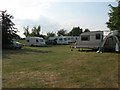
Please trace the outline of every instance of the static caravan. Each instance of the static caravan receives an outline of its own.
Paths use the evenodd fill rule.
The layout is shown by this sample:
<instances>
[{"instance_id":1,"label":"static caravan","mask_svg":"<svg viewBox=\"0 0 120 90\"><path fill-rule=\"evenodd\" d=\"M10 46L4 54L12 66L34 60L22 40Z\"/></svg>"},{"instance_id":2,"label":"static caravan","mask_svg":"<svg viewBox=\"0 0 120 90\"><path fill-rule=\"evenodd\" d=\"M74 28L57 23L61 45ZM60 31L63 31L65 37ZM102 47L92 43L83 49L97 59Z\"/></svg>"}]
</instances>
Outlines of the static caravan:
<instances>
[{"instance_id":1,"label":"static caravan","mask_svg":"<svg viewBox=\"0 0 120 90\"><path fill-rule=\"evenodd\" d=\"M85 32L80 35L76 43L76 48L87 48L94 49L98 49L103 41L103 31L93 31L89 32Z\"/></svg>"},{"instance_id":2,"label":"static caravan","mask_svg":"<svg viewBox=\"0 0 120 90\"><path fill-rule=\"evenodd\" d=\"M73 36L66 36L66 37L68 41L68 43L73 43Z\"/></svg>"},{"instance_id":3,"label":"static caravan","mask_svg":"<svg viewBox=\"0 0 120 90\"><path fill-rule=\"evenodd\" d=\"M56 36L54 37L49 37L48 41L49 40L52 40L57 42L57 44L68 44L68 38L67 40L66 36Z\"/></svg>"},{"instance_id":4,"label":"static caravan","mask_svg":"<svg viewBox=\"0 0 120 90\"><path fill-rule=\"evenodd\" d=\"M59 38L56 36L52 37L49 37L48 40L53 40Z\"/></svg>"},{"instance_id":5,"label":"static caravan","mask_svg":"<svg viewBox=\"0 0 120 90\"><path fill-rule=\"evenodd\" d=\"M57 37L55 36L53 37L49 37L47 41L46 42L47 45L57 45L57 40L56 42Z\"/></svg>"},{"instance_id":6,"label":"static caravan","mask_svg":"<svg viewBox=\"0 0 120 90\"><path fill-rule=\"evenodd\" d=\"M67 40L68 38L68 43L75 43L79 37L77 36L66 36Z\"/></svg>"},{"instance_id":7,"label":"static caravan","mask_svg":"<svg viewBox=\"0 0 120 90\"><path fill-rule=\"evenodd\" d=\"M64 36L60 36L56 38L57 44L68 44L68 39Z\"/></svg>"},{"instance_id":8,"label":"static caravan","mask_svg":"<svg viewBox=\"0 0 120 90\"><path fill-rule=\"evenodd\" d=\"M73 42L75 43L79 37L80 36L73 36Z\"/></svg>"},{"instance_id":9,"label":"static caravan","mask_svg":"<svg viewBox=\"0 0 120 90\"><path fill-rule=\"evenodd\" d=\"M44 46L45 44L45 42L43 38L41 37L27 37L25 40L26 45L29 46Z\"/></svg>"}]
</instances>

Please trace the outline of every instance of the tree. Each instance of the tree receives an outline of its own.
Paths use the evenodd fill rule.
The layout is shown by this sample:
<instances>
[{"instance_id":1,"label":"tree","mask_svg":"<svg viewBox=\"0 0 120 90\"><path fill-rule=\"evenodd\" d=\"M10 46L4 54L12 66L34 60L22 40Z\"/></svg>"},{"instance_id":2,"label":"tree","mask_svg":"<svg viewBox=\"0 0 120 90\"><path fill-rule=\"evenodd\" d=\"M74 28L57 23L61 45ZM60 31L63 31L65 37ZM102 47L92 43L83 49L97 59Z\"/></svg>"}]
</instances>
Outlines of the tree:
<instances>
[{"instance_id":1,"label":"tree","mask_svg":"<svg viewBox=\"0 0 120 90\"><path fill-rule=\"evenodd\" d=\"M58 31L57 34L59 36L63 35L63 36L66 34L66 30L62 29Z\"/></svg>"},{"instance_id":2,"label":"tree","mask_svg":"<svg viewBox=\"0 0 120 90\"><path fill-rule=\"evenodd\" d=\"M73 28L68 34L68 35L73 36L79 36L82 32L82 27L81 30L79 26L77 27L73 27Z\"/></svg>"},{"instance_id":3,"label":"tree","mask_svg":"<svg viewBox=\"0 0 120 90\"><path fill-rule=\"evenodd\" d=\"M29 26L25 27L24 28L24 33L23 33L26 37L30 36L29 27Z\"/></svg>"},{"instance_id":4,"label":"tree","mask_svg":"<svg viewBox=\"0 0 120 90\"><path fill-rule=\"evenodd\" d=\"M109 21L106 23L108 28L113 31L114 30L118 30L118 34L120 37L120 1L118 1L118 6L117 7L113 7L111 4L109 5L111 9L110 12L109 14L108 12L109 17Z\"/></svg>"},{"instance_id":5,"label":"tree","mask_svg":"<svg viewBox=\"0 0 120 90\"><path fill-rule=\"evenodd\" d=\"M10 44L13 40L13 38L15 38L17 34L16 35L17 31L17 28L13 27L16 25L10 20L14 18L13 16L5 12L8 12L6 11L1 11L2 13L0 16L1 17L2 25L2 44L3 46L6 45Z\"/></svg>"},{"instance_id":6,"label":"tree","mask_svg":"<svg viewBox=\"0 0 120 90\"><path fill-rule=\"evenodd\" d=\"M84 32L90 32L90 30L89 29L85 29Z\"/></svg>"},{"instance_id":7,"label":"tree","mask_svg":"<svg viewBox=\"0 0 120 90\"><path fill-rule=\"evenodd\" d=\"M40 34L39 38L40 37L44 38L42 39L47 39L47 36L46 35Z\"/></svg>"},{"instance_id":8,"label":"tree","mask_svg":"<svg viewBox=\"0 0 120 90\"><path fill-rule=\"evenodd\" d=\"M56 36L54 35L56 34L52 32L48 32L47 34L47 38L52 37Z\"/></svg>"},{"instance_id":9,"label":"tree","mask_svg":"<svg viewBox=\"0 0 120 90\"><path fill-rule=\"evenodd\" d=\"M31 37L32 36L40 37L40 31L41 29L40 24L37 28L35 25L32 29Z\"/></svg>"}]
</instances>

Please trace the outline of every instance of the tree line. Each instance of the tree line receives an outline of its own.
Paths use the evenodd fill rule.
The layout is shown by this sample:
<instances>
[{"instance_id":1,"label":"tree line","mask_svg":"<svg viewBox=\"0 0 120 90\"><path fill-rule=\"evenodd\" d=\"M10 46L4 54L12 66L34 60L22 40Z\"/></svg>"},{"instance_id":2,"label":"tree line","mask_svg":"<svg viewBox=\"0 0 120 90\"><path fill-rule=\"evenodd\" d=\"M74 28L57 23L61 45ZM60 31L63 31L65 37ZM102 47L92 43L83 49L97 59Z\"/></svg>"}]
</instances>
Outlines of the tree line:
<instances>
[{"instance_id":1,"label":"tree line","mask_svg":"<svg viewBox=\"0 0 120 90\"><path fill-rule=\"evenodd\" d=\"M52 32L48 32L47 35L40 34L41 28L40 24L39 26L35 26L31 29L31 33L30 34L30 30L29 26L25 27L24 28L24 33L22 33L26 36L24 37L43 37L44 39L48 39L47 38L56 36L56 33ZM73 29L69 32L67 34L67 30L61 29L57 32L58 37L59 36L63 35L61 36L79 36L83 31L83 29L78 26L79 27L73 27ZM90 32L90 30L89 29L85 29L84 32Z\"/></svg>"}]
</instances>

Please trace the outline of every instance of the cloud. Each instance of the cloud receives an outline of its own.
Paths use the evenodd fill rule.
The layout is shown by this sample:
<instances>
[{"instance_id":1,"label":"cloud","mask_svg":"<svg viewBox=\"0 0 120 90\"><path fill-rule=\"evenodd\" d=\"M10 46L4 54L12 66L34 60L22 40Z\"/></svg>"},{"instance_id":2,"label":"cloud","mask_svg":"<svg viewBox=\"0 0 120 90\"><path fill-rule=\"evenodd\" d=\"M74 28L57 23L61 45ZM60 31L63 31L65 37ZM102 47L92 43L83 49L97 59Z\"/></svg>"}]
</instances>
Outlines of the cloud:
<instances>
[{"instance_id":1,"label":"cloud","mask_svg":"<svg viewBox=\"0 0 120 90\"><path fill-rule=\"evenodd\" d=\"M66 22L63 18L61 21L57 18L57 21L54 16L55 15L49 15L48 11L47 11L51 6L52 4L50 3L55 2L85 2L98 2L102 1L109 2L107 1L111 2L115 0L2 0L0 3L0 9L3 10L7 10L9 14L13 15L14 17L15 15L14 22L16 25L16 26L20 32L19 31L19 36L20 34L23 38L23 27L29 25L30 27L31 28L36 25L36 26L41 25L41 29L44 34L46 34L48 32L52 32L52 31L56 32L60 29L62 29L62 28L67 30L70 31L73 27L74 26L86 27L88 28L92 26L91 24L91 26L87 26L83 24L84 23L79 21L81 20L76 20L72 19L70 20L66 20ZM97 27L92 27L95 28Z\"/></svg>"},{"instance_id":2,"label":"cloud","mask_svg":"<svg viewBox=\"0 0 120 90\"><path fill-rule=\"evenodd\" d=\"M16 25L16 26L20 32L18 32L22 37L23 35L21 34L25 31L23 31L23 27L29 25L32 27L35 25L38 26L36 25L41 25L42 28L46 30L49 28L50 30L53 27L55 28L59 25L54 23L53 24L52 16L51 18L48 14L47 16L47 10L50 6L51 5L51 1L56 1L54 0L48 0L50 1L46 0L9 0L11 1L6 0L2 0L0 4L0 9L3 10L7 10L7 14L8 13L14 16L15 16L13 21ZM51 28L50 27L51 25Z\"/></svg>"},{"instance_id":3,"label":"cloud","mask_svg":"<svg viewBox=\"0 0 120 90\"><path fill-rule=\"evenodd\" d=\"M40 16L45 15L47 14L45 13L47 8L49 8L50 4L50 2L43 2L40 0L41 1L37 0L28 0L30 1L26 0L13 0L7 1L9 0L3 0L0 4L0 9L3 10L7 10L8 12L9 13L15 16L15 18L24 19L30 19L37 20Z\"/></svg>"},{"instance_id":4,"label":"cloud","mask_svg":"<svg viewBox=\"0 0 120 90\"><path fill-rule=\"evenodd\" d=\"M54 21L55 20L44 16L41 16L38 20L26 19L23 20L19 19L13 21L17 23L14 24L16 24L16 28L17 27L19 32L17 33L21 36L24 37L23 33L24 33L23 27L29 26L30 27L30 31L34 26L36 26L40 25L41 27L41 33L46 34L48 32L57 32L61 27L59 26L61 26L58 22Z\"/></svg>"}]
</instances>

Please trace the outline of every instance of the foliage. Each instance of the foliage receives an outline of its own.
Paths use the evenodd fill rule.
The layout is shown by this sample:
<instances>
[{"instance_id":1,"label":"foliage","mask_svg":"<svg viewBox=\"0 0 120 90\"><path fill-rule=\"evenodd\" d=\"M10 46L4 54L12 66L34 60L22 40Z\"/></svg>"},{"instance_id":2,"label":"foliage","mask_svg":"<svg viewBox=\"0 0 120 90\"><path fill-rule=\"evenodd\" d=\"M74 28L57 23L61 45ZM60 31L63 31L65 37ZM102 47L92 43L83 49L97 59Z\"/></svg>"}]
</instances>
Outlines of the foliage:
<instances>
[{"instance_id":1,"label":"foliage","mask_svg":"<svg viewBox=\"0 0 120 90\"><path fill-rule=\"evenodd\" d=\"M66 32L66 30L62 29L60 29L57 33L58 36L62 36L61 35L65 36Z\"/></svg>"},{"instance_id":2,"label":"foliage","mask_svg":"<svg viewBox=\"0 0 120 90\"><path fill-rule=\"evenodd\" d=\"M15 38L17 37L15 36L19 36L15 33L17 33L17 28L14 27L15 25L12 21L11 19L15 18L11 15L5 12L8 12L6 11L0 11L3 13L0 15L1 19L0 19L2 22L2 44L3 46L6 45L10 44L13 40Z\"/></svg>"},{"instance_id":3,"label":"foliage","mask_svg":"<svg viewBox=\"0 0 120 90\"><path fill-rule=\"evenodd\" d=\"M54 35L56 34L52 32L48 32L47 34L47 38L52 37L56 36Z\"/></svg>"},{"instance_id":4,"label":"foliage","mask_svg":"<svg viewBox=\"0 0 120 90\"><path fill-rule=\"evenodd\" d=\"M39 38L40 37L44 38L42 39L47 39L47 36L46 35L40 34Z\"/></svg>"},{"instance_id":5,"label":"foliage","mask_svg":"<svg viewBox=\"0 0 120 90\"><path fill-rule=\"evenodd\" d=\"M119 0L118 5L117 7L113 7L111 4L109 5L111 9L110 12L109 14L108 12L109 18L109 22L106 23L108 28L113 31L114 30L118 30L119 34L120 37L120 2Z\"/></svg>"},{"instance_id":6,"label":"foliage","mask_svg":"<svg viewBox=\"0 0 120 90\"><path fill-rule=\"evenodd\" d=\"M26 37L30 36L29 27L29 26L25 27L24 28L24 33L23 33Z\"/></svg>"},{"instance_id":7,"label":"foliage","mask_svg":"<svg viewBox=\"0 0 120 90\"><path fill-rule=\"evenodd\" d=\"M85 29L84 32L90 32L90 30L89 29Z\"/></svg>"},{"instance_id":8,"label":"foliage","mask_svg":"<svg viewBox=\"0 0 120 90\"><path fill-rule=\"evenodd\" d=\"M83 32L82 29L82 27L81 29L78 25L78 27L73 27L73 28L68 34L68 35L73 36L78 36Z\"/></svg>"},{"instance_id":9,"label":"foliage","mask_svg":"<svg viewBox=\"0 0 120 90\"><path fill-rule=\"evenodd\" d=\"M41 28L40 25L38 27L34 26L31 31L32 31L30 34L29 27L30 26L24 27L24 33L23 33L26 37L30 36L35 37L40 37L41 36L40 33Z\"/></svg>"},{"instance_id":10,"label":"foliage","mask_svg":"<svg viewBox=\"0 0 120 90\"><path fill-rule=\"evenodd\" d=\"M45 35L40 34L41 29L40 25L36 27L35 25L31 30L32 32L30 34L30 31L29 26L25 27L24 28L24 33L23 34L27 37L41 37L45 39L48 37Z\"/></svg>"},{"instance_id":11,"label":"foliage","mask_svg":"<svg viewBox=\"0 0 120 90\"><path fill-rule=\"evenodd\" d=\"M35 25L32 29L31 37L32 36L40 37L38 36L40 36L40 31L41 29L40 24L37 28Z\"/></svg>"}]
</instances>

